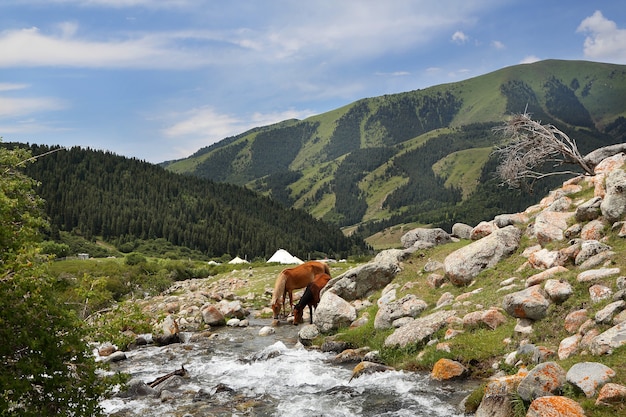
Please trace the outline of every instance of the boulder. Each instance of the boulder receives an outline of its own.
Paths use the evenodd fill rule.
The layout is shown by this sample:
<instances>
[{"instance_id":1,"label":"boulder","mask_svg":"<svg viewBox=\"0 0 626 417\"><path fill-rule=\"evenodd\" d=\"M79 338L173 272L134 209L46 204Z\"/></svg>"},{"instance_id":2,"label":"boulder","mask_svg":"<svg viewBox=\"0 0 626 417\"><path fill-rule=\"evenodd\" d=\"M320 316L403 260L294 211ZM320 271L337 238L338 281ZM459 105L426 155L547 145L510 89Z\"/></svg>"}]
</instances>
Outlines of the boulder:
<instances>
[{"instance_id":1,"label":"boulder","mask_svg":"<svg viewBox=\"0 0 626 417\"><path fill-rule=\"evenodd\" d=\"M611 250L611 247L607 245L596 240L585 240L581 244L580 250L575 257L575 265L581 265L590 258L600 253Z\"/></svg>"},{"instance_id":2,"label":"boulder","mask_svg":"<svg viewBox=\"0 0 626 417\"><path fill-rule=\"evenodd\" d=\"M521 368L517 374L493 379L489 381L485 388L482 400L475 414L475 417L510 417L513 413L513 408L511 403L511 399L516 391L518 386L521 381L527 374L526 368Z\"/></svg>"},{"instance_id":3,"label":"boulder","mask_svg":"<svg viewBox=\"0 0 626 417\"><path fill-rule=\"evenodd\" d=\"M431 377L436 380L440 381L444 381L451 380L463 377L467 374L468 370L464 365L459 362L450 359L442 358L435 363L431 372Z\"/></svg>"},{"instance_id":4,"label":"boulder","mask_svg":"<svg viewBox=\"0 0 626 417\"><path fill-rule=\"evenodd\" d=\"M223 314L215 305L210 304L205 306L201 309L201 313L203 321L207 324L211 326L223 326L226 324L226 320Z\"/></svg>"},{"instance_id":5,"label":"boulder","mask_svg":"<svg viewBox=\"0 0 626 417\"><path fill-rule=\"evenodd\" d=\"M574 335L566 338L561 341L559 345L558 352L557 350L559 360L563 360L569 358L578 351L580 343L582 336L578 334Z\"/></svg>"},{"instance_id":6,"label":"boulder","mask_svg":"<svg viewBox=\"0 0 626 417\"><path fill-rule=\"evenodd\" d=\"M566 374L567 381L578 388L583 391L587 398L594 397L602 386L611 380L616 374L614 370L603 364L595 362L580 362L573 365Z\"/></svg>"},{"instance_id":7,"label":"boulder","mask_svg":"<svg viewBox=\"0 0 626 417\"><path fill-rule=\"evenodd\" d=\"M544 248L529 255L528 260L530 264L533 268L540 269L548 269L564 265L568 260L564 253L560 251L554 250L552 251Z\"/></svg>"},{"instance_id":8,"label":"boulder","mask_svg":"<svg viewBox=\"0 0 626 417\"><path fill-rule=\"evenodd\" d=\"M626 322L622 322L610 328L594 338L593 339L590 347L592 354L597 355L612 353L612 350L626 344Z\"/></svg>"},{"instance_id":9,"label":"boulder","mask_svg":"<svg viewBox=\"0 0 626 417\"><path fill-rule=\"evenodd\" d=\"M495 216L493 222L498 228L502 228L511 225L528 223L529 219L527 215L523 213L515 213L513 214L502 214Z\"/></svg>"},{"instance_id":10,"label":"boulder","mask_svg":"<svg viewBox=\"0 0 626 417\"><path fill-rule=\"evenodd\" d=\"M601 215L600 206L602 201L602 197L593 197L593 198L578 206L575 212L575 217L577 221L581 222L585 222L597 219Z\"/></svg>"},{"instance_id":11,"label":"boulder","mask_svg":"<svg viewBox=\"0 0 626 417\"><path fill-rule=\"evenodd\" d=\"M400 318L405 317L415 318L421 314L427 307L427 303L425 301L418 299L414 294L409 294L396 301L384 304L380 307L375 317L374 324L374 328L377 330L382 330L391 328L394 321Z\"/></svg>"},{"instance_id":12,"label":"boulder","mask_svg":"<svg viewBox=\"0 0 626 417\"><path fill-rule=\"evenodd\" d=\"M613 383L606 383L600 390L596 401L596 405L613 405L622 403L626 402L626 386L621 385Z\"/></svg>"},{"instance_id":13,"label":"boulder","mask_svg":"<svg viewBox=\"0 0 626 417\"><path fill-rule=\"evenodd\" d=\"M539 364L529 372L527 376L523 378L518 387L517 392L524 401L531 401L539 397L550 396L560 391L563 387L566 381L566 371L559 365L555 362L545 362Z\"/></svg>"},{"instance_id":14,"label":"boulder","mask_svg":"<svg viewBox=\"0 0 626 417\"><path fill-rule=\"evenodd\" d=\"M224 316L233 318L242 319L249 315L249 312L244 308L239 300L230 301L226 300L222 300L217 303L217 307Z\"/></svg>"},{"instance_id":15,"label":"boulder","mask_svg":"<svg viewBox=\"0 0 626 417\"><path fill-rule=\"evenodd\" d=\"M505 295L503 299L503 307L506 312L512 316L518 318L525 318L533 320L539 320L545 317L550 303L544 290L540 288L541 287L537 285L517 292Z\"/></svg>"},{"instance_id":16,"label":"boulder","mask_svg":"<svg viewBox=\"0 0 626 417\"><path fill-rule=\"evenodd\" d=\"M453 252L446 257L444 261L444 267L446 275L451 282L458 286L466 285L483 270L494 266L502 259L510 255L518 248L521 237L521 231L514 226L509 226L495 231L487 237L471 243Z\"/></svg>"},{"instance_id":17,"label":"boulder","mask_svg":"<svg viewBox=\"0 0 626 417\"><path fill-rule=\"evenodd\" d=\"M470 240L476 241L485 237L489 235L499 228L496 226L494 222L490 222L482 221L476 226L472 230L470 236Z\"/></svg>"},{"instance_id":18,"label":"boulder","mask_svg":"<svg viewBox=\"0 0 626 417\"><path fill-rule=\"evenodd\" d=\"M577 275L577 282L589 282L609 277L614 275L618 275L620 272L620 268L599 268L601 269L586 270Z\"/></svg>"},{"instance_id":19,"label":"boulder","mask_svg":"<svg viewBox=\"0 0 626 417\"><path fill-rule=\"evenodd\" d=\"M594 318L596 323L601 324L610 324L614 316L622 311L626 308L626 301L622 300L618 300L609 304L596 313Z\"/></svg>"},{"instance_id":20,"label":"boulder","mask_svg":"<svg viewBox=\"0 0 626 417\"><path fill-rule=\"evenodd\" d=\"M570 283L564 280L548 279L544 286L544 290L552 302L559 304L567 300L573 293L573 288Z\"/></svg>"},{"instance_id":21,"label":"boulder","mask_svg":"<svg viewBox=\"0 0 626 417\"><path fill-rule=\"evenodd\" d=\"M477 311L466 314L463 318L463 327L466 329L483 328L487 328L494 330L498 327L506 322L506 318L498 308L492 308L484 311Z\"/></svg>"},{"instance_id":22,"label":"boulder","mask_svg":"<svg viewBox=\"0 0 626 417\"><path fill-rule=\"evenodd\" d=\"M546 417L550 416L559 417L585 417L585 413L583 408L576 401L566 397L560 396L548 396L535 399L531 404L527 412L526 417Z\"/></svg>"},{"instance_id":23,"label":"boulder","mask_svg":"<svg viewBox=\"0 0 626 417\"><path fill-rule=\"evenodd\" d=\"M416 241L421 241L430 243L434 245L438 245L448 243L451 241L451 236L447 232L440 228L416 228L404 234L401 238L401 243L405 248L409 248L414 245Z\"/></svg>"},{"instance_id":24,"label":"boulder","mask_svg":"<svg viewBox=\"0 0 626 417\"><path fill-rule=\"evenodd\" d=\"M372 293L383 288L391 282L400 270L396 254L390 258L388 253L383 256L379 256L369 263L361 265L351 269L340 275L330 280L322 291L323 295L327 292L332 292L347 301L352 301L366 297Z\"/></svg>"},{"instance_id":25,"label":"boulder","mask_svg":"<svg viewBox=\"0 0 626 417\"><path fill-rule=\"evenodd\" d=\"M588 318L588 311L585 309L579 309L568 314L564 321L564 326L567 332L571 334L576 333L582 324L586 322Z\"/></svg>"},{"instance_id":26,"label":"boulder","mask_svg":"<svg viewBox=\"0 0 626 417\"><path fill-rule=\"evenodd\" d=\"M466 224L462 223L455 223L452 228L452 236L456 237L460 239L470 239L471 232L473 228L470 226Z\"/></svg>"},{"instance_id":27,"label":"boulder","mask_svg":"<svg viewBox=\"0 0 626 417\"><path fill-rule=\"evenodd\" d=\"M595 304L601 302L610 298L613 294L612 290L608 287L604 285L598 284L594 284L589 288L589 292L591 301Z\"/></svg>"},{"instance_id":28,"label":"boulder","mask_svg":"<svg viewBox=\"0 0 626 417\"><path fill-rule=\"evenodd\" d=\"M564 239L564 232L569 226L568 222L575 214L571 212L557 212L544 210L536 216L532 231L533 235L542 246L553 241L560 241Z\"/></svg>"},{"instance_id":29,"label":"boulder","mask_svg":"<svg viewBox=\"0 0 626 417\"><path fill-rule=\"evenodd\" d=\"M349 326L357 318L356 310L352 305L342 298L332 292L325 292L321 297L319 304L314 313L314 323L322 333L326 333L330 331Z\"/></svg>"},{"instance_id":30,"label":"boulder","mask_svg":"<svg viewBox=\"0 0 626 417\"><path fill-rule=\"evenodd\" d=\"M597 219L589 222L582 227L580 234L580 238L584 240L598 240L602 239L605 235L605 223L601 219Z\"/></svg>"},{"instance_id":31,"label":"boulder","mask_svg":"<svg viewBox=\"0 0 626 417\"><path fill-rule=\"evenodd\" d=\"M410 344L420 344L428 341L433 334L446 325L447 320L456 315L456 311L438 311L425 317L418 318L403 326L397 329L385 339L384 345L388 347L404 347Z\"/></svg>"},{"instance_id":32,"label":"boulder","mask_svg":"<svg viewBox=\"0 0 626 417\"><path fill-rule=\"evenodd\" d=\"M621 220L626 212L626 173L621 169L615 169L608 174L606 178L606 193L600 205L601 211L606 220L612 223Z\"/></svg>"},{"instance_id":33,"label":"boulder","mask_svg":"<svg viewBox=\"0 0 626 417\"><path fill-rule=\"evenodd\" d=\"M526 279L525 284L526 287L529 287L540 284L549 279L560 273L568 272L568 269L563 266L555 266L550 268L532 276Z\"/></svg>"}]
</instances>

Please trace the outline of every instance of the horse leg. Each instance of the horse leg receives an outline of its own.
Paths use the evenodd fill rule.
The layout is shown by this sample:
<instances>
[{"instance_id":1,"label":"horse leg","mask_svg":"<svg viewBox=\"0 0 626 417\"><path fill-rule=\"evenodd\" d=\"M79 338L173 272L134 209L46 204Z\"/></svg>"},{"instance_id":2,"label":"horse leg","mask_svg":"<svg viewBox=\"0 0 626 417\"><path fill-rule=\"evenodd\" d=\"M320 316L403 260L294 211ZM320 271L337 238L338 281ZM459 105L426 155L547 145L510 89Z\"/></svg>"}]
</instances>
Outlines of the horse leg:
<instances>
[{"instance_id":1,"label":"horse leg","mask_svg":"<svg viewBox=\"0 0 626 417\"><path fill-rule=\"evenodd\" d=\"M313 324L313 308L312 304L309 304L308 307L309 307L310 317L310 324Z\"/></svg>"}]
</instances>

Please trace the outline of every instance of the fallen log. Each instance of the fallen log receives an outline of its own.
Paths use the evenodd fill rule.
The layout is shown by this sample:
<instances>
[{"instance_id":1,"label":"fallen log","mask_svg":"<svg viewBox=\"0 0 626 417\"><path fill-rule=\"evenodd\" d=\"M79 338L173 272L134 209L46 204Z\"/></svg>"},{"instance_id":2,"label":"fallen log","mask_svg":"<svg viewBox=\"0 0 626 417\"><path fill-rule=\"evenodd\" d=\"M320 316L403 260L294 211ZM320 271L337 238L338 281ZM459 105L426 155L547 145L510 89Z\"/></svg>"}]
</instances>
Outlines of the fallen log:
<instances>
[{"instance_id":1,"label":"fallen log","mask_svg":"<svg viewBox=\"0 0 626 417\"><path fill-rule=\"evenodd\" d=\"M170 378L174 376L186 376L187 372L184 368L181 364L181 368L162 376L147 384L149 387L154 388L158 385Z\"/></svg>"}]
</instances>

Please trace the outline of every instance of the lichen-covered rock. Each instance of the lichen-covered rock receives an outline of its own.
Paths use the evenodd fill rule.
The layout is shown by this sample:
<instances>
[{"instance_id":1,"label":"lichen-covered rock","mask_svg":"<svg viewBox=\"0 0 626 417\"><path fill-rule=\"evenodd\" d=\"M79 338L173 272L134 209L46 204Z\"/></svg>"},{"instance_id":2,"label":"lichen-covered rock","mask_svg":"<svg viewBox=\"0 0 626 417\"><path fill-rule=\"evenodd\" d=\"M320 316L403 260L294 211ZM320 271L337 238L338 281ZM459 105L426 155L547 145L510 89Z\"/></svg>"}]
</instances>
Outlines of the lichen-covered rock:
<instances>
[{"instance_id":1,"label":"lichen-covered rock","mask_svg":"<svg viewBox=\"0 0 626 417\"><path fill-rule=\"evenodd\" d=\"M395 347L393 346L403 347L414 343L419 344L429 340L432 335L440 329L445 326L448 319L456 315L456 311L438 311L427 316L418 318L403 326L397 329L385 339L384 345L387 347Z\"/></svg>"},{"instance_id":2,"label":"lichen-covered rock","mask_svg":"<svg viewBox=\"0 0 626 417\"><path fill-rule=\"evenodd\" d=\"M595 362L581 362L573 365L566 374L566 378L568 382L582 390L588 399L589 398L594 397L602 386L611 380L616 374L614 370L603 364Z\"/></svg>"},{"instance_id":3,"label":"lichen-covered rock","mask_svg":"<svg viewBox=\"0 0 626 417\"><path fill-rule=\"evenodd\" d=\"M435 363L431 372L431 377L436 380L442 381L446 380L450 380L462 377L467 374L468 370L464 365L459 362L453 360L442 358Z\"/></svg>"},{"instance_id":4,"label":"lichen-covered rock","mask_svg":"<svg viewBox=\"0 0 626 417\"><path fill-rule=\"evenodd\" d=\"M525 318L533 320L539 320L545 317L550 303L544 290L538 285L513 293L507 294L503 299L503 307L506 312L512 316L518 318Z\"/></svg>"},{"instance_id":5,"label":"lichen-covered rock","mask_svg":"<svg viewBox=\"0 0 626 417\"><path fill-rule=\"evenodd\" d=\"M530 371L526 377L519 384L517 391L521 398L525 401L531 401L537 398L547 396L553 395L561 390L566 381L566 371L559 365L555 362L545 362L538 365Z\"/></svg>"},{"instance_id":6,"label":"lichen-covered rock","mask_svg":"<svg viewBox=\"0 0 626 417\"><path fill-rule=\"evenodd\" d=\"M325 292L321 297L318 307L314 310L314 322L321 332L324 333L343 327L349 326L357 317L356 310L351 304L337 295L331 292Z\"/></svg>"},{"instance_id":7,"label":"lichen-covered rock","mask_svg":"<svg viewBox=\"0 0 626 417\"><path fill-rule=\"evenodd\" d=\"M606 178L606 193L600 206L602 213L606 220L612 223L621 220L626 212L626 173L621 169L615 169L608 174Z\"/></svg>"},{"instance_id":8,"label":"lichen-covered rock","mask_svg":"<svg viewBox=\"0 0 626 417\"><path fill-rule=\"evenodd\" d=\"M626 386L621 385L613 383L606 383L600 390L596 401L596 405L609 405L618 404L626 402Z\"/></svg>"},{"instance_id":9,"label":"lichen-covered rock","mask_svg":"<svg viewBox=\"0 0 626 417\"><path fill-rule=\"evenodd\" d=\"M576 401L566 397L560 396L549 396L535 399L531 404L527 412L526 417L585 417L584 409Z\"/></svg>"},{"instance_id":10,"label":"lichen-covered rock","mask_svg":"<svg viewBox=\"0 0 626 417\"><path fill-rule=\"evenodd\" d=\"M534 236L542 246L553 241L560 241L564 239L564 232L569 226L568 222L575 214L571 212L560 212L544 210L537 215L532 230Z\"/></svg>"},{"instance_id":11,"label":"lichen-covered rock","mask_svg":"<svg viewBox=\"0 0 626 417\"><path fill-rule=\"evenodd\" d=\"M394 301L381 305L375 317L374 324L375 329L380 330L388 329L392 327L392 323L399 318L406 317L414 318L420 315L427 307L427 303L425 301L418 299L414 294L409 294L396 301Z\"/></svg>"},{"instance_id":12,"label":"lichen-covered rock","mask_svg":"<svg viewBox=\"0 0 626 417\"><path fill-rule=\"evenodd\" d=\"M406 248L413 246L418 241L422 241L438 245L447 243L451 241L451 236L447 232L440 228L416 228L404 234L401 238L402 245Z\"/></svg>"},{"instance_id":13,"label":"lichen-covered rock","mask_svg":"<svg viewBox=\"0 0 626 417\"><path fill-rule=\"evenodd\" d=\"M598 355L611 353L613 349L617 348L626 344L626 322L622 322L612 327L594 338L591 343L590 349L593 355Z\"/></svg>"}]
</instances>

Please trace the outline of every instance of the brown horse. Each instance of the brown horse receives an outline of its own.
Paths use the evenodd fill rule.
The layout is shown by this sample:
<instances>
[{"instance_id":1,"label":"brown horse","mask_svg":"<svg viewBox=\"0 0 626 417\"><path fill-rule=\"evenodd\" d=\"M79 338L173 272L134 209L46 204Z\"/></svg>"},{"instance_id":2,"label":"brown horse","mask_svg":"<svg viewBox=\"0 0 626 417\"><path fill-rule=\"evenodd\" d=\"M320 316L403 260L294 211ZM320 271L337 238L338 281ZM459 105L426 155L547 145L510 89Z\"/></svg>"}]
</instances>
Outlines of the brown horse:
<instances>
[{"instance_id":1,"label":"brown horse","mask_svg":"<svg viewBox=\"0 0 626 417\"><path fill-rule=\"evenodd\" d=\"M317 308L320 300L320 292L326 285L331 278L327 273L321 273L316 275L315 279L307 287L303 295L296 306L294 307L293 312L294 317L293 324L296 325L302 322L304 307L308 305L310 314L310 323L313 324L313 308Z\"/></svg>"},{"instance_id":2,"label":"brown horse","mask_svg":"<svg viewBox=\"0 0 626 417\"><path fill-rule=\"evenodd\" d=\"M320 273L330 274L329 266L325 263L316 261L310 261L295 267L283 269L276 279L271 303L274 319L277 319L281 310L281 302L283 311L285 308L286 295L288 295L291 309L293 310L293 290L303 288L313 281L316 275Z\"/></svg>"}]
</instances>

